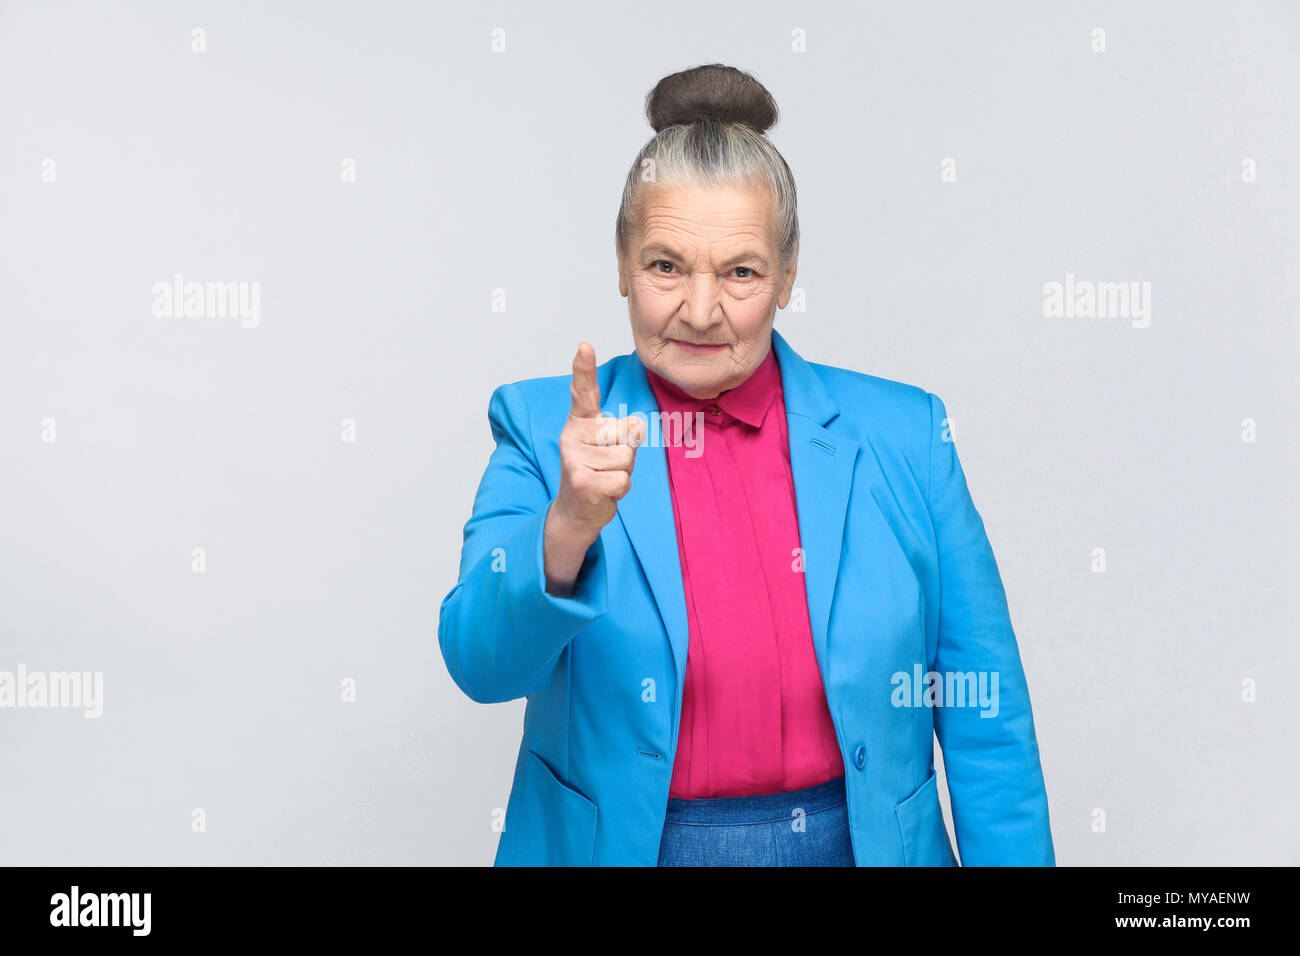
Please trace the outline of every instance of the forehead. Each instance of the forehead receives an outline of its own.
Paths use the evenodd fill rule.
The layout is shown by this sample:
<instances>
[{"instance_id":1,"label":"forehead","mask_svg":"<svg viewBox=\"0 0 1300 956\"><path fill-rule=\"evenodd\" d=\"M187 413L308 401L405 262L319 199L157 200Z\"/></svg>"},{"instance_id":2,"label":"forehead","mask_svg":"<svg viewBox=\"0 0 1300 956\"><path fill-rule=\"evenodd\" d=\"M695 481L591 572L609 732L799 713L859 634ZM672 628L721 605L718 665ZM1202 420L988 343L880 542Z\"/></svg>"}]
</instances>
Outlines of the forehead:
<instances>
[{"instance_id":1,"label":"forehead","mask_svg":"<svg viewBox=\"0 0 1300 956\"><path fill-rule=\"evenodd\" d=\"M773 201L769 190L742 184L698 185L672 185L658 184L646 189L642 197L640 247L662 244L686 253L699 246L720 247L742 243L769 249L773 238Z\"/></svg>"}]
</instances>

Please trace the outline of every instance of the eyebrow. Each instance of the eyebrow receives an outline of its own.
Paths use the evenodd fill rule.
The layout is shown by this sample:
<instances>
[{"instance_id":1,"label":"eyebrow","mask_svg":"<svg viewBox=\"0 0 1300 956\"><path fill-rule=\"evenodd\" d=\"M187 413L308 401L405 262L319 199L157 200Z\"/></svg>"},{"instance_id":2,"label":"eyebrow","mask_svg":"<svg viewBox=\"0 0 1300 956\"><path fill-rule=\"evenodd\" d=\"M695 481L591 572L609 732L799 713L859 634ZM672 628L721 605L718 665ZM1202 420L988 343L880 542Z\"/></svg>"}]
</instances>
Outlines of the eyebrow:
<instances>
[{"instance_id":1,"label":"eyebrow","mask_svg":"<svg viewBox=\"0 0 1300 956\"><path fill-rule=\"evenodd\" d=\"M684 257L668 247L659 243L653 243L642 248L642 255L643 259L650 256L660 256L680 262L684 261ZM726 265L733 266L743 260L750 260L758 262L765 269L769 268L769 262L763 255L756 251L747 248L725 260Z\"/></svg>"}]
</instances>

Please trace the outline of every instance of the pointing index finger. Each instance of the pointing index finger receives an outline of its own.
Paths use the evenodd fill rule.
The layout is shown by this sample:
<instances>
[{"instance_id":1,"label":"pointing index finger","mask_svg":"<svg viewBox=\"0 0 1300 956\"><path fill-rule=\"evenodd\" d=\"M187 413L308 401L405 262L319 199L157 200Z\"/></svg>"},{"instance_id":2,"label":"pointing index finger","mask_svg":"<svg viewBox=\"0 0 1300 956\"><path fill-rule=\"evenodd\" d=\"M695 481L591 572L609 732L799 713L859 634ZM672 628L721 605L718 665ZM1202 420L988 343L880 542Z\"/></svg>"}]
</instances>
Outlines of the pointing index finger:
<instances>
[{"instance_id":1,"label":"pointing index finger","mask_svg":"<svg viewBox=\"0 0 1300 956\"><path fill-rule=\"evenodd\" d=\"M570 416L580 418L597 418L601 416L599 404L600 396L596 372L596 365L594 349L590 344L584 341L579 346L573 362L571 391L572 399Z\"/></svg>"}]
</instances>

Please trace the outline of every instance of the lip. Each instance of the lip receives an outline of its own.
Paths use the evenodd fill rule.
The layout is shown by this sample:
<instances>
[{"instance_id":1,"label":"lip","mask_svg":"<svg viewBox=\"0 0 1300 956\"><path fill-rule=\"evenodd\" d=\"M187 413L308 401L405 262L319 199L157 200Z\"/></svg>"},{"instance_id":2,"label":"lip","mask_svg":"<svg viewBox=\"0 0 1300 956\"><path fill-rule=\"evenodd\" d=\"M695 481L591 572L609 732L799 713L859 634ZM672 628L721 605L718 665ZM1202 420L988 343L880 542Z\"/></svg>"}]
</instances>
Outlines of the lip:
<instances>
[{"instance_id":1,"label":"lip","mask_svg":"<svg viewBox=\"0 0 1300 956\"><path fill-rule=\"evenodd\" d=\"M727 344L697 344L675 339L670 339L671 342L685 351L691 354L712 354L727 349Z\"/></svg>"}]
</instances>

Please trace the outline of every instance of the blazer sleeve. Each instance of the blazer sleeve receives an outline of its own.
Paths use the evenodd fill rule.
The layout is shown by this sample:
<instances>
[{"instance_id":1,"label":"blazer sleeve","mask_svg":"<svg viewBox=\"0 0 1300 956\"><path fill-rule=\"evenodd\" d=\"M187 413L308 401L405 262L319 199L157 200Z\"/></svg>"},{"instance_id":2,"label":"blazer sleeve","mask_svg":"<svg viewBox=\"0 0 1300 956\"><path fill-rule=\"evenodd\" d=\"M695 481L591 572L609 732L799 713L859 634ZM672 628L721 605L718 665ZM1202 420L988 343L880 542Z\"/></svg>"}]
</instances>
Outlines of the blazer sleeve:
<instances>
[{"instance_id":1,"label":"blazer sleeve","mask_svg":"<svg viewBox=\"0 0 1300 956\"><path fill-rule=\"evenodd\" d=\"M989 684L997 674L996 716L986 716L979 706L935 707L936 732L943 755L960 858L963 866L1055 865L1046 794L1026 680L1010 618L1005 591L983 521L972 500L948 425L944 402L930 393L931 424L928 498L938 544L940 601L936 670L943 675L987 672Z\"/></svg>"},{"instance_id":2,"label":"blazer sleeve","mask_svg":"<svg viewBox=\"0 0 1300 956\"><path fill-rule=\"evenodd\" d=\"M487 414L496 445L477 490L471 516L464 528L458 582L441 603L438 626L439 645L451 678L473 701L495 703L528 696L544 683L571 639L606 610L607 586L604 547L599 537L589 550L580 569L571 596L559 597L546 593L542 532L551 500L533 452L529 414L519 387L505 384L493 391Z\"/></svg>"}]
</instances>

